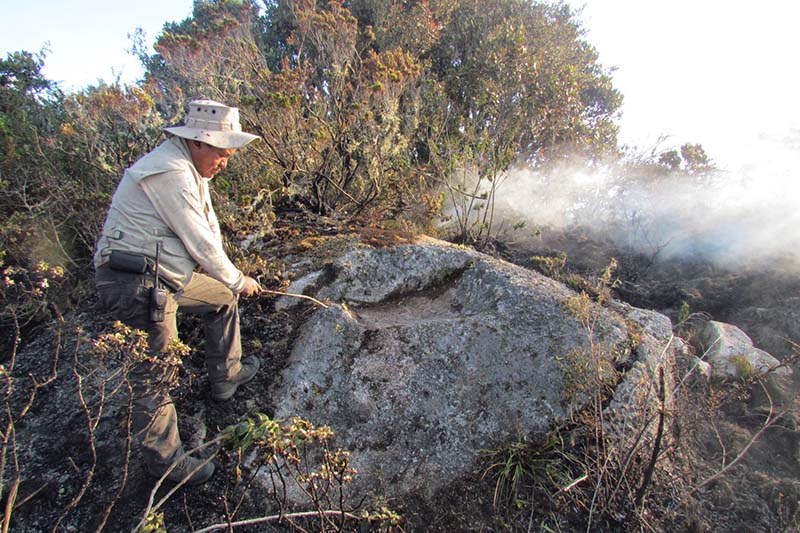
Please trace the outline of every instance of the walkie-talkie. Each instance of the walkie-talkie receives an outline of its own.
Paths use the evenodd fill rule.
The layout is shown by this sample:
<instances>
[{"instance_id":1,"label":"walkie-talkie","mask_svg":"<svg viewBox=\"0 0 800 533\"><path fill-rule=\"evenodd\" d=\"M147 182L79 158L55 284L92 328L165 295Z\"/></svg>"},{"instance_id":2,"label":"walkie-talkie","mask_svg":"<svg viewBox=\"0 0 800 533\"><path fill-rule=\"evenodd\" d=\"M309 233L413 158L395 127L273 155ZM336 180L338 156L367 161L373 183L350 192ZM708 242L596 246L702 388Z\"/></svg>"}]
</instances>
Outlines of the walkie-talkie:
<instances>
[{"instance_id":1,"label":"walkie-talkie","mask_svg":"<svg viewBox=\"0 0 800 533\"><path fill-rule=\"evenodd\" d=\"M156 249L154 275L154 282L150 296L150 318L151 322L163 322L165 318L165 310L168 293L166 288L161 287L159 276L159 259L162 242L158 241L156 244Z\"/></svg>"}]
</instances>

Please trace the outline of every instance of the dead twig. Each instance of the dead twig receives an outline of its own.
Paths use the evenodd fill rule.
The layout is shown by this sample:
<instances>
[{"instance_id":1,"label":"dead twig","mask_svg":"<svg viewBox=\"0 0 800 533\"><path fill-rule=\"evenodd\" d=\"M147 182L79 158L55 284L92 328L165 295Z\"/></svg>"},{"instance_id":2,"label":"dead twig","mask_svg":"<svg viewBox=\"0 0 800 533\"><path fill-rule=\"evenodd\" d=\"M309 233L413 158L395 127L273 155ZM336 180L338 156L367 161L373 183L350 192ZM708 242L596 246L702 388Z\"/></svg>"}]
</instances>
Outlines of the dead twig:
<instances>
[{"instance_id":1,"label":"dead twig","mask_svg":"<svg viewBox=\"0 0 800 533\"><path fill-rule=\"evenodd\" d=\"M129 381L125 379L128 395L128 402L126 410L125 427L125 458L122 467L122 476L117 490L112 498L111 502L107 505L99 523L96 529L98 533L102 531L114 507L119 500L121 496L128 479L132 443L131 432L133 405L133 392L132 387Z\"/></svg>"},{"instance_id":2,"label":"dead twig","mask_svg":"<svg viewBox=\"0 0 800 533\"><path fill-rule=\"evenodd\" d=\"M209 526L199 530L196 530L192 533L208 533L213 531L235 527L258 524L267 522L319 516L321 514L327 516L337 516L360 521L362 517L348 512L337 510L316 510L314 511L309 511L293 513L284 513L233 522Z\"/></svg>"},{"instance_id":3,"label":"dead twig","mask_svg":"<svg viewBox=\"0 0 800 533\"><path fill-rule=\"evenodd\" d=\"M701 482L690 490L688 494L692 495L705 487L721 478L744 458L750 449L765 431L771 427L787 413L788 409L782 411L776 414L774 410L772 399L763 383L759 382L763 388L769 402L769 411L764 421L761 426L736 455L731 461L727 463L723 459L723 467L718 471Z\"/></svg>"},{"instance_id":4,"label":"dead twig","mask_svg":"<svg viewBox=\"0 0 800 533\"><path fill-rule=\"evenodd\" d=\"M77 397L85 417L90 458L90 464L83 483L77 493L66 506L54 524L52 531L58 531L61 523L66 517L78 504L83 497L93 480L97 464L97 453L95 445L95 430L99 422L101 413L103 408L103 400L101 399L97 412L97 416L93 417L92 410L84 395L84 388L83 384L84 378L79 371L79 357L78 357L80 341L78 340L73 356L73 364L72 369L77 387ZM73 465L72 459L68 458Z\"/></svg>"},{"instance_id":5,"label":"dead twig","mask_svg":"<svg viewBox=\"0 0 800 533\"><path fill-rule=\"evenodd\" d=\"M212 460L215 454L213 454L200 463L171 489L162 499L155 503L155 496L163 483L181 460L193 453L206 449L219 443L223 440L224 436L220 436L212 440L204 443L183 453L173 463L156 482L149 496L148 503L143 513L142 520L132 529L132 533L135 533L141 530L147 522L149 517L153 514L171 498L173 494L183 486L194 473L202 468Z\"/></svg>"},{"instance_id":6,"label":"dead twig","mask_svg":"<svg viewBox=\"0 0 800 533\"><path fill-rule=\"evenodd\" d=\"M280 291L276 291L262 288L258 293L268 294L278 296L284 296L296 298L305 299L310 301L323 308L328 308L328 305L312 297L306 295L291 293Z\"/></svg>"}]
</instances>

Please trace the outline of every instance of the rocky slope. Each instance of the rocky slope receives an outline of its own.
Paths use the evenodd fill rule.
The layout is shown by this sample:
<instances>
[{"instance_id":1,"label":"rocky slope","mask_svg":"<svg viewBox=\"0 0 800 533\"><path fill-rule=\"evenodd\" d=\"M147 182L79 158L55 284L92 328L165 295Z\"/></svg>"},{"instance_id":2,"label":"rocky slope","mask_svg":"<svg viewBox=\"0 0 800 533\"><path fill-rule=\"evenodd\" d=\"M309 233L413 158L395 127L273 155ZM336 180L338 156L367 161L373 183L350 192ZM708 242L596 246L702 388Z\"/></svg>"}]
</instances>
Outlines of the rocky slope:
<instances>
[{"instance_id":1,"label":"rocky slope","mask_svg":"<svg viewBox=\"0 0 800 533\"><path fill-rule=\"evenodd\" d=\"M689 347L674 336L667 316L606 298L607 286L595 283L591 297L521 266L439 241L395 232L360 231L340 234L319 232L273 240L260 250L272 288L315 298L267 297L243 302L242 322L244 349L265 355L265 369L230 402L218 404L209 400L197 323L189 318L180 325L184 341L196 349L184 360L180 386L174 393L185 441L196 444L260 411L281 420L297 415L333 428L332 448L348 449L350 464L358 469L342 498L329 493L330 503L378 508L387 503L406 517L400 526L409 531L524 530L531 522L569 529L594 520L595 528L619 530L645 517L657 523L735 531L736 516L720 519L719 507L734 502L747 503L752 523L777 527L796 523L796 440L792 428L769 426L770 440L760 439L750 449L762 462L730 473L751 483L755 475L772 479L747 499L721 490L727 478L683 495L719 469L717 461L736 454L764 424L736 410L741 402L714 402L710 385L689 371ZM90 341L113 328L107 319L88 313L68 319L83 331L55 323L25 344L13 370L17 389L10 406L17 416L13 455L20 463L20 484L6 478L4 493L17 486L17 504L11 525L14 531L49 531L130 530L140 519L155 483L143 473L136 450L127 448L125 387L115 378L115 361L99 359ZM201 488L182 488L161 507L168 531L192 531L205 526L308 507L308 497L300 485L284 484L263 465L264 453L222 453L220 473ZM715 429L702 425L706 411L726 414ZM286 521L248 526L251 531L286 530ZM307 455L310 469L326 458L324 451ZM290 507L278 508L272 489L279 489ZM503 465L522 468L513 485ZM647 468L655 444L659 467ZM783 495L776 508L767 503L777 490ZM320 522L299 522L309 530L318 530ZM346 528L378 527L354 521ZM643 510L630 505L641 494ZM685 414L687 400L699 402ZM517 249L522 257L534 251ZM156 491L159 498L171 487Z\"/></svg>"}]
</instances>

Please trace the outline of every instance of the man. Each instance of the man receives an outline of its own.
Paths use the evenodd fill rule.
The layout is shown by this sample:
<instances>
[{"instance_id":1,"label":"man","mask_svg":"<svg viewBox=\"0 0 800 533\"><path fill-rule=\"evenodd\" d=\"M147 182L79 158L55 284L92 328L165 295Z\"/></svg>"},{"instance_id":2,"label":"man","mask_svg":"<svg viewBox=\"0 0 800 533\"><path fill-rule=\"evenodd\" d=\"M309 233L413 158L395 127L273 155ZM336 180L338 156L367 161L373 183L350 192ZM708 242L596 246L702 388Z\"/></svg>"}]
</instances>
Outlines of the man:
<instances>
[{"instance_id":1,"label":"man","mask_svg":"<svg viewBox=\"0 0 800 533\"><path fill-rule=\"evenodd\" d=\"M96 283L101 305L128 326L146 331L153 362L140 362L130 374L135 396L132 426L137 440L141 443L148 473L160 477L175 463L168 478L174 481L186 479L193 484L205 482L214 472L214 464L183 455L176 412L165 383L175 377L174 369L157 360L172 339L177 339L176 312L178 308L202 316L205 328L205 353L212 398L219 401L231 398L239 386L253 379L261 362L255 356L242 360L239 328L238 295L249 296L261 292L259 283L236 268L224 252L218 223L209 194L209 181L223 169L235 151L260 137L241 131L238 110L210 100L191 101L185 125L166 129L172 136L126 170L113 198L95 254ZM205 273L194 272L198 265Z\"/></svg>"}]
</instances>

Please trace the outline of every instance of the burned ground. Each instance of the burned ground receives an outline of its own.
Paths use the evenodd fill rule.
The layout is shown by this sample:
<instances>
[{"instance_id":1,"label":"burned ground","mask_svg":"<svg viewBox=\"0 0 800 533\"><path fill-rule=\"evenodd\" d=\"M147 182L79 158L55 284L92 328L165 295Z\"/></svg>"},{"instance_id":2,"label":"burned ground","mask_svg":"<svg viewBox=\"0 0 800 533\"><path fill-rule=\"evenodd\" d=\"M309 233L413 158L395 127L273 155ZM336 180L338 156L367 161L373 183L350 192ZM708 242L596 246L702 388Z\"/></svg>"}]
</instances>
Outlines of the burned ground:
<instances>
[{"instance_id":1,"label":"burned ground","mask_svg":"<svg viewBox=\"0 0 800 533\"><path fill-rule=\"evenodd\" d=\"M686 338L692 335L692 320L712 319L736 324L754 340L755 345L765 349L795 370L791 378L768 376L725 382L690 381L677 397L677 409L671 414L675 445L664 454L675 470L664 473L648 504L648 513L655 528L700 531L787 531L800 529L800 436L797 425L800 415L800 403L796 400L800 382L796 360L798 356L796 304L800 291L800 268L782 257L763 258L747 267L727 268L699 258L662 260L628 251L579 231L551 234L543 238L527 239L501 247L503 257L532 268L542 268L533 257L562 257L567 254L561 277L571 272L592 277L614 258L619 259L618 283L613 296L638 307L654 310L669 316L676 325L687 310L694 317L676 330ZM684 372L690 365L684 360Z\"/></svg>"},{"instance_id":2,"label":"burned ground","mask_svg":"<svg viewBox=\"0 0 800 533\"><path fill-rule=\"evenodd\" d=\"M594 522L598 531L645 527L699 531L788 530L800 528L800 434L797 429L796 378L783 381L772 379L719 383L688 379L669 419L670 444L663 449L655 476L642 508ZM17 376L31 375L41 384L51 372L55 345L60 346L55 384L39 388L26 416L19 419L18 437L37 435L32 443L18 446L24 477L20 482L10 531L50 531L60 519L58 530L89 531L104 525L104 531L130 531L146 506L154 482L143 474L135 448L126 462L125 420L112 416L102 418L91 441L87 418L75 394L77 383L73 368L92 338L111 328L110 320L86 312L30 332L16 365ZM598 272L611 257L621 257L621 284L614 295L635 305L663 312L675 321L685 300L693 311L730 321L750 309L768 310L787 295L797 295L798 279L785 271L725 272L711 265L648 264L645 258L626 264L624 255L604 244L583 239L577 249L587 250L586 256L571 248L565 267L586 277ZM420 497L387 504L403 515L402 530L411 531L527 531L546 527L567 531L583 527L587 511L576 504L584 500L546 490L537 475L521 476L513 498L495 498L498 478L489 454L480 469L432 499ZM240 400L219 404L209 400L202 358L202 334L196 321L185 319L181 326L182 337L193 348L184 365L182 384L174 393L185 441L200 441L254 413L254 396L274 386L287 360L300 326L314 308L310 303L277 312L273 296L242 301L242 329L244 350L264 354L265 367ZM223 459L225 470L199 489L181 488L163 509L167 531L190 531L207 524L225 522L228 517L260 516L274 510L268 495L247 489L247 480L237 477L234 458ZM260 253L269 259L262 278L269 289L284 290L294 272L288 273L285 265L303 255L309 271L324 265L330 250L359 237L357 230L312 228L280 228ZM496 246L500 256L533 269L532 256L558 254L556 245L537 247L529 243ZM371 245L403 242L407 235L373 229L366 235ZM287 531L286 523L237 529L243 531ZM580 436L562 441L569 453L581 453ZM13 407L18 410L28 399L20 380L20 394ZM748 323L739 323L758 343L758 332ZM269 398L259 400L258 408L271 415ZM776 356L785 360L792 357L791 345ZM206 428L192 422L199 417L214 422ZM782 330L781 324L771 324L770 335ZM350 524L354 528L369 529L368 524ZM576 480L581 472L567 471ZM772 316L767 310L757 316Z\"/></svg>"}]
</instances>

